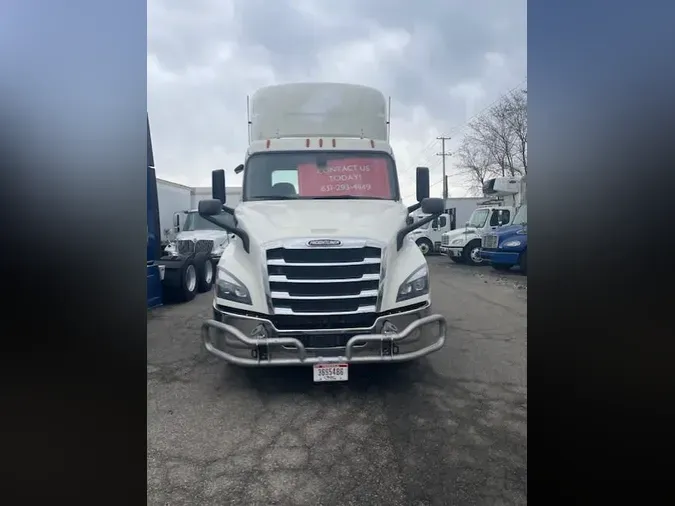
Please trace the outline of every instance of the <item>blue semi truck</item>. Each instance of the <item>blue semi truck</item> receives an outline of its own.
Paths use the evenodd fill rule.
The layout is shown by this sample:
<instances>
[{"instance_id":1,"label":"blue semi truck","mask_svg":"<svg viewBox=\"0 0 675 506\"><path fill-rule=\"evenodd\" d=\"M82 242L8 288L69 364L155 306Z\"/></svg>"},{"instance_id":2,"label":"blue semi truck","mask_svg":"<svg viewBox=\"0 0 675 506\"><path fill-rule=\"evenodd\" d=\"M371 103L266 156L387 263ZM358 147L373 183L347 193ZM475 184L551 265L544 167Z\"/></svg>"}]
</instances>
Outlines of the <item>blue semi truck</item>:
<instances>
[{"instance_id":1,"label":"blue semi truck","mask_svg":"<svg viewBox=\"0 0 675 506\"><path fill-rule=\"evenodd\" d=\"M195 240L173 255L165 255L162 250L156 175L155 176L154 157L150 131L149 118L147 119L147 238L146 259L147 291L146 300L148 308L160 306L166 301L181 302L192 300L197 293L210 291L214 278L214 260L210 254L213 247L213 241L203 240Z\"/></svg>"},{"instance_id":2,"label":"blue semi truck","mask_svg":"<svg viewBox=\"0 0 675 506\"><path fill-rule=\"evenodd\" d=\"M480 254L481 258L488 261L494 269L504 271L510 270L513 266L518 266L525 275L527 271L527 204L523 204L518 209L511 225L499 229L495 232L483 236Z\"/></svg>"}]
</instances>

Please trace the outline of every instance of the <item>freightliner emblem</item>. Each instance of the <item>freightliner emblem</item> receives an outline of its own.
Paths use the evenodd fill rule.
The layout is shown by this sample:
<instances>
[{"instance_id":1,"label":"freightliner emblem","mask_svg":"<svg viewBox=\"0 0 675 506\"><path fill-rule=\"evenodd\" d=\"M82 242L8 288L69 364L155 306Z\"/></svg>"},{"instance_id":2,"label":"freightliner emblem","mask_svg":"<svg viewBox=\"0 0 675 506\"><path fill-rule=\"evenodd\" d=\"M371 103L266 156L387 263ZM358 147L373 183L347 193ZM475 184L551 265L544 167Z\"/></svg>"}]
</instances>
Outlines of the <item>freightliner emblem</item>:
<instances>
[{"instance_id":1,"label":"freightliner emblem","mask_svg":"<svg viewBox=\"0 0 675 506\"><path fill-rule=\"evenodd\" d=\"M311 247L328 247L339 246L343 243L339 240L331 239L318 239L314 240L307 241L307 245Z\"/></svg>"}]
</instances>

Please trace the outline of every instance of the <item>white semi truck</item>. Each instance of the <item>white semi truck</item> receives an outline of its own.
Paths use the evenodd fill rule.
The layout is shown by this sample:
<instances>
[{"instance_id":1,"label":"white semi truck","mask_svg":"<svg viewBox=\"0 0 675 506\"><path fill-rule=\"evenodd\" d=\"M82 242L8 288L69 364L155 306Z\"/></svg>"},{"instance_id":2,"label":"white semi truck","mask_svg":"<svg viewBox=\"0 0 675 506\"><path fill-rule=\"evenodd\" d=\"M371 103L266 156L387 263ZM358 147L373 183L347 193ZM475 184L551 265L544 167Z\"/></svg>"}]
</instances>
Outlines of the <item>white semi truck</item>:
<instances>
[{"instance_id":1,"label":"white semi truck","mask_svg":"<svg viewBox=\"0 0 675 506\"><path fill-rule=\"evenodd\" d=\"M496 230L502 226L509 225L514 218L517 205L517 196L521 190L520 177L497 177L486 181L483 188L483 195L489 199L479 204L463 228L442 234L440 252L447 255L453 262L474 265L481 265L485 261L480 257L481 239L484 234Z\"/></svg>"},{"instance_id":2,"label":"white semi truck","mask_svg":"<svg viewBox=\"0 0 675 506\"><path fill-rule=\"evenodd\" d=\"M429 198L429 169L417 167L417 204L407 207L402 203L395 160L389 141L388 111L384 96L378 90L358 85L326 83L301 83L265 87L250 97L249 144L244 163L234 170L244 175L242 201L233 209L225 204L224 171L214 171L213 199L199 202L199 215L237 236L226 247L218 264L213 303L213 318L203 323L202 336L206 350L230 363L245 366L312 366L314 381L347 381L350 364L409 361L439 350L445 343L446 319L432 311L428 265L409 233L443 213L443 199ZM409 214L420 208L428 217L414 223ZM234 219L228 226L218 215L224 211Z\"/></svg>"}]
</instances>

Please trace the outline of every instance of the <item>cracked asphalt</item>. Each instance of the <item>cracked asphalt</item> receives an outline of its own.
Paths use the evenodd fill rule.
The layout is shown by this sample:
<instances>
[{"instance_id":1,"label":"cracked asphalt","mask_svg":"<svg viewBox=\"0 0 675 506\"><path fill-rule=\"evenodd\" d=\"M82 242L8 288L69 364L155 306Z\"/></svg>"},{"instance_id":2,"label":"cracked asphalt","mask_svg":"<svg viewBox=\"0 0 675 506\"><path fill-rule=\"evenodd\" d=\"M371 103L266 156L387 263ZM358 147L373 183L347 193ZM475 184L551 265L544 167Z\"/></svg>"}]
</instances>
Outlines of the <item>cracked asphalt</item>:
<instances>
[{"instance_id":1,"label":"cracked asphalt","mask_svg":"<svg viewBox=\"0 0 675 506\"><path fill-rule=\"evenodd\" d=\"M527 278L517 273L497 273L488 267L471 267L453 264L446 257L430 257L433 308L448 318L448 335L444 349L410 365L351 367L349 383L313 384L310 368L250 370L229 366L202 350L199 334L201 322L211 315L211 294L202 294L190 303L160 308L148 312L147 475L148 505L385 505L389 506L526 504L527 476L527 399L526 358Z\"/></svg>"}]
</instances>

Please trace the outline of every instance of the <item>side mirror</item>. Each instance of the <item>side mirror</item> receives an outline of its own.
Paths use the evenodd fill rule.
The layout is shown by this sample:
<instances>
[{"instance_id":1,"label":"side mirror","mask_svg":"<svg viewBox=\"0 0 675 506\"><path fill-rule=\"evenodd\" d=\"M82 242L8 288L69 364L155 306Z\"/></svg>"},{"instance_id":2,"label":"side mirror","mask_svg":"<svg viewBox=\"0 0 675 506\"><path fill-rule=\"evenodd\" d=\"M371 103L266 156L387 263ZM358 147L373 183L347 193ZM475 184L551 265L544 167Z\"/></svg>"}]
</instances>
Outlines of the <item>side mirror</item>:
<instances>
[{"instance_id":1,"label":"side mirror","mask_svg":"<svg viewBox=\"0 0 675 506\"><path fill-rule=\"evenodd\" d=\"M221 214L222 210L222 204L220 200L214 199L210 199L208 200L201 200L198 205L198 211L200 215L213 216Z\"/></svg>"},{"instance_id":2,"label":"side mirror","mask_svg":"<svg viewBox=\"0 0 675 506\"><path fill-rule=\"evenodd\" d=\"M434 215L435 214L442 214L445 207L445 201L441 198L424 198L421 202L421 207L422 213ZM427 179L428 177L428 171L427 173Z\"/></svg>"},{"instance_id":3,"label":"side mirror","mask_svg":"<svg viewBox=\"0 0 675 506\"><path fill-rule=\"evenodd\" d=\"M429 167L416 167L416 191L417 201L421 204L423 200L428 199L430 191L429 174Z\"/></svg>"},{"instance_id":4,"label":"side mirror","mask_svg":"<svg viewBox=\"0 0 675 506\"><path fill-rule=\"evenodd\" d=\"M175 232L179 232L180 230L180 214L178 213L174 213L173 218L173 224Z\"/></svg>"},{"instance_id":5,"label":"side mirror","mask_svg":"<svg viewBox=\"0 0 675 506\"><path fill-rule=\"evenodd\" d=\"M212 196L214 200L220 200L221 206L226 203L226 193L225 176L225 172L223 169L220 169L212 171Z\"/></svg>"},{"instance_id":6,"label":"side mirror","mask_svg":"<svg viewBox=\"0 0 675 506\"><path fill-rule=\"evenodd\" d=\"M438 219L434 219L432 222L432 228L434 229L438 229L439 225L439 223Z\"/></svg>"},{"instance_id":7,"label":"side mirror","mask_svg":"<svg viewBox=\"0 0 675 506\"><path fill-rule=\"evenodd\" d=\"M244 165L243 164L239 164L234 170L235 175L236 174L240 174L244 169Z\"/></svg>"}]
</instances>

